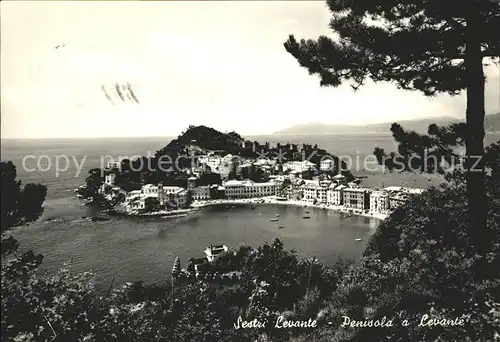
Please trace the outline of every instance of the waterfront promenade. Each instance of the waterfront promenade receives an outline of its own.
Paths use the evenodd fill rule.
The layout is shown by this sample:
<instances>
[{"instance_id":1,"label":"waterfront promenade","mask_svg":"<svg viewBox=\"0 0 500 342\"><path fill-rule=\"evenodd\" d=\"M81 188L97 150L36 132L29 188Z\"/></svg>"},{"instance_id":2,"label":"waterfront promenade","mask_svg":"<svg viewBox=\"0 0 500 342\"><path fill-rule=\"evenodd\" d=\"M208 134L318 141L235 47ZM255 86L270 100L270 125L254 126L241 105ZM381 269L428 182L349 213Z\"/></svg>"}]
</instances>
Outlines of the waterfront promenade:
<instances>
[{"instance_id":1,"label":"waterfront promenade","mask_svg":"<svg viewBox=\"0 0 500 342\"><path fill-rule=\"evenodd\" d=\"M269 204L288 205L331 210L342 212L350 214L383 220L387 218L388 214L386 214L371 212L366 213L359 209L352 209L341 206L330 205L322 203L318 204L314 204L310 202L301 200L281 200L276 196L269 196L267 197L240 199L217 199L200 201L196 201L191 204L191 207L195 208L199 208L214 205L226 204L230 205L235 204Z\"/></svg>"}]
</instances>

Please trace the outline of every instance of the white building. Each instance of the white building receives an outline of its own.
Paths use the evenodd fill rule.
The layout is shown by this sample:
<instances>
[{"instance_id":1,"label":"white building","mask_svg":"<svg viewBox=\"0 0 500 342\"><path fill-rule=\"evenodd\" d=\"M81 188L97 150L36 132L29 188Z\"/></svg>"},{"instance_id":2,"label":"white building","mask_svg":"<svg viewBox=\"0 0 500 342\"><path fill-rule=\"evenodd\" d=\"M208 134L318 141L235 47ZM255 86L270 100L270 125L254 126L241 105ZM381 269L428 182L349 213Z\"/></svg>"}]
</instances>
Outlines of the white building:
<instances>
[{"instance_id":1,"label":"white building","mask_svg":"<svg viewBox=\"0 0 500 342\"><path fill-rule=\"evenodd\" d=\"M175 201L174 203L176 204L178 208L183 208L187 206L189 202L189 194L188 190L184 189L183 189L179 191L178 191L173 198Z\"/></svg>"},{"instance_id":2,"label":"white building","mask_svg":"<svg viewBox=\"0 0 500 342\"><path fill-rule=\"evenodd\" d=\"M386 214L389 210L389 194L385 191L373 191L370 195L370 211L377 213Z\"/></svg>"},{"instance_id":3,"label":"white building","mask_svg":"<svg viewBox=\"0 0 500 342\"><path fill-rule=\"evenodd\" d=\"M335 169L335 162L331 159L323 159L325 160L321 160L320 165L320 170L323 171L334 171Z\"/></svg>"},{"instance_id":4,"label":"white building","mask_svg":"<svg viewBox=\"0 0 500 342\"><path fill-rule=\"evenodd\" d=\"M332 183L329 187L327 194L327 204L336 205L334 206L339 206L343 204L343 190L347 187L343 185L337 185L336 183Z\"/></svg>"},{"instance_id":5,"label":"white building","mask_svg":"<svg viewBox=\"0 0 500 342\"><path fill-rule=\"evenodd\" d=\"M107 169L109 170L116 169L120 171L121 171L121 162L108 162L106 168Z\"/></svg>"},{"instance_id":6,"label":"white building","mask_svg":"<svg viewBox=\"0 0 500 342\"><path fill-rule=\"evenodd\" d=\"M306 180L304 185L301 186L303 194L303 199L308 202L327 203L328 201L328 191L329 187L332 183L329 181L308 181Z\"/></svg>"},{"instance_id":7,"label":"white building","mask_svg":"<svg viewBox=\"0 0 500 342\"><path fill-rule=\"evenodd\" d=\"M147 185L143 185L141 189L141 193L145 195L150 195L154 194L157 195L159 191L158 192L159 187L158 185L150 184L145 184Z\"/></svg>"},{"instance_id":8,"label":"white building","mask_svg":"<svg viewBox=\"0 0 500 342\"><path fill-rule=\"evenodd\" d=\"M283 183L286 179L290 180L291 177L283 175L270 175L269 178L270 179L274 182L279 183Z\"/></svg>"},{"instance_id":9,"label":"white building","mask_svg":"<svg viewBox=\"0 0 500 342\"><path fill-rule=\"evenodd\" d=\"M333 178L334 181L340 184L345 185L347 182L347 178L343 175L339 173L340 174L335 175Z\"/></svg>"},{"instance_id":10,"label":"white building","mask_svg":"<svg viewBox=\"0 0 500 342\"><path fill-rule=\"evenodd\" d=\"M263 197L277 195L280 185L275 182L256 183L249 181L243 181L231 180L224 183L224 189L226 197L231 199Z\"/></svg>"},{"instance_id":11,"label":"white building","mask_svg":"<svg viewBox=\"0 0 500 342\"><path fill-rule=\"evenodd\" d=\"M393 210L402 205L408 200L408 195L399 193L395 194L393 194L389 196L389 209L392 210Z\"/></svg>"},{"instance_id":12,"label":"white building","mask_svg":"<svg viewBox=\"0 0 500 342\"><path fill-rule=\"evenodd\" d=\"M273 166L277 163L275 162L277 161L269 159L265 158L259 158L254 162L254 166Z\"/></svg>"},{"instance_id":13,"label":"white building","mask_svg":"<svg viewBox=\"0 0 500 342\"><path fill-rule=\"evenodd\" d=\"M203 163L210 167L211 171L215 173L222 161L222 157L218 156L201 156L203 157L199 157L198 159L200 163Z\"/></svg>"},{"instance_id":14,"label":"white building","mask_svg":"<svg viewBox=\"0 0 500 342\"><path fill-rule=\"evenodd\" d=\"M293 161L287 162L283 164L283 171L297 172L301 172L310 170L314 170L316 168L315 164L311 162L306 160L307 161Z\"/></svg>"},{"instance_id":15,"label":"white building","mask_svg":"<svg viewBox=\"0 0 500 342\"><path fill-rule=\"evenodd\" d=\"M328 187L320 187L318 190L318 202L326 204L327 202L327 197Z\"/></svg>"},{"instance_id":16,"label":"white building","mask_svg":"<svg viewBox=\"0 0 500 342\"><path fill-rule=\"evenodd\" d=\"M142 193L142 191L140 190L134 190L127 193L126 200L129 201L140 197Z\"/></svg>"},{"instance_id":17,"label":"white building","mask_svg":"<svg viewBox=\"0 0 500 342\"><path fill-rule=\"evenodd\" d=\"M224 252L226 252L228 251L228 247L224 245L218 245L214 246L210 245L205 251L206 257L210 263L211 262L214 261L217 256Z\"/></svg>"},{"instance_id":18,"label":"white building","mask_svg":"<svg viewBox=\"0 0 500 342\"><path fill-rule=\"evenodd\" d=\"M318 200L318 190L320 186L317 181L311 181L305 180L305 184L302 185L301 188L303 195L303 200L309 202L319 201Z\"/></svg>"},{"instance_id":19,"label":"white building","mask_svg":"<svg viewBox=\"0 0 500 342\"><path fill-rule=\"evenodd\" d=\"M127 206L127 210L130 212L134 211L143 210L145 209L145 199L143 198L137 198L128 202Z\"/></svg>"},{"instance_id":20,"label":"white building","mask_svg":"<svg viewBox=\"0 0 500 342\"><path fill-rule=\"evenodd\" d=\"M388 193L388 204L389 210L393 210L403 204L409 199L410 195L416 195L420 194L425 191L424 189L414 188L395 186L390 186L383 189Z\"/></svg>"},{"instance_id":21,"label":"white building","mask_svg":"<svg viewBox=\"0 0 500 342\"><path fill-rule=\"evenodd\" d=\"M108 185L113 186L115 184L116 174L112 173L111 174L105 175L105 178L104 183Z\"/></svg>"},{"instance_id":22,"label":"white building","mask_svg":"<svg viewBox=\"0 0 500 342\"><path fill-rule=\"evenodd\" d=\"M406 187L394 186L390 186L385 188L384 189L384 190L390 193L399 193L416 194L420 194L426 190L423 189Z\"/></svg>"},{"instance_id":23,"label":"white building","mask_svg":"<svg viewBox=\"0 0 500 342\"><path fill-rule=\"evenodd\" d=\"M343 188L343 203L344 207L348 208L357 209L367 209L369 203L368 194L366 189L356 188Z\"/></svg>"},{"instance_id":24,"label":"white building","mask_svg":"<svg viewBox=\"0 0 500 342\"><path fill-rule=\"evenodd\" d=\"M200 186L191 190L192 194L192 199L198 201L202 200L206 200L210 199L210 186Z\"/></svg>"},{"instance_id":25,"label":"white building","mask_svg":"<svg viewBox=\"0 0 500 342\"><path fill-rule=\"evenodd\" d=\"M189 194L187 190L176 186L163 186L161 183L157 185L151 184L143 185L141 190L135 190L128 193L126 199L128 211L133 211L145 209L147 198L153 198L157 199L160 206L163 210L167 206L180 208L185 207L189 201Z\"/></svg>"}]
</instances>

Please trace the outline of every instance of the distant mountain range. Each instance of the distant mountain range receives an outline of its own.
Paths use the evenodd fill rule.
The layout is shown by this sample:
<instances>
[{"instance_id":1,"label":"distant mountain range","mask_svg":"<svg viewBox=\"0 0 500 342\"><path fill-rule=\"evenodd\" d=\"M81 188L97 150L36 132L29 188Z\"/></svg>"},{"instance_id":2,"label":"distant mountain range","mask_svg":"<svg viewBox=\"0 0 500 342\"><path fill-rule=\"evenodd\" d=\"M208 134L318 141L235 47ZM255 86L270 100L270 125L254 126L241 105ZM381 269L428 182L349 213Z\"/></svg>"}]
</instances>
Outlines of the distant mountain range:
<instances>
[{"instance_id":1,"label":"distant mountain range","mask_svg":"<svg viewBox=\"0 0 500 342\"><path fill-rule=\"evenodd\" d=\"M341 125L331 124L311 123L295 125L272 134L306 134L310 135L317 134L342 133L390 133L390 127L393 122L385 122L387 123L382 123L362 125ZM398 123L406 130L410 130L422 133L426 133L430 124L434 123L441 127L452 123L456 123L462 121L452 117L438 117L436 118L430 118L411 120L407 120L395 121ZM500 131L500 112L494 114L486 115L485 120L485 130L488 132L496 132Z\"/></svg>"}]
</instances>

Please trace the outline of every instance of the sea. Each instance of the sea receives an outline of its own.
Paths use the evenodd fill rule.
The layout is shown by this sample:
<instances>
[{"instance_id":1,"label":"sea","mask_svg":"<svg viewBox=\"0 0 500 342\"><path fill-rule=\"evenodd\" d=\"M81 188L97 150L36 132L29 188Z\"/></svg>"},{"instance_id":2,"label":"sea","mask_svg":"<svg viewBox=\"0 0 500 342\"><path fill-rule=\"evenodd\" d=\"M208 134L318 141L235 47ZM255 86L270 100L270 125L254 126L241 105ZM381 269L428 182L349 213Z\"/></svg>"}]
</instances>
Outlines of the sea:
<instances>
[{"instance_id":1,"label":"sea","mask_svg":"<svg viewBox=\"0 0 500 342\"><path fill-rule=\"evenodd\" d=\"M103 166L109 161L127 157L153 155L158 150L168 144L172 137L148 138L56 139L22 140L1 140L2 161L11 160L17 167L18 179L25 183L40 183L47 186L48 192L42 217L34 223L14 229L11 233L20 241L22 251L32 250L45 256L40 272L53 273L66 263L74 272L91 271L95 272L98 291L106 289L113 279L116 286L126 282L141 281L148 283L168 282L175 257L180 257L182 267L186 267L189 257L204 257L204 249L211 244L224 244L232 249L244 244L256 247L279 238L284 242L285 248L296 250L298 256L304 258L315 257L327 265L332 265L338 258L355 259L361 254L379 222L373 218L350 216L334 211L309 208L311 218L307 220L302 218L306 209L302 207L267 204L259 205L253 211L248 205L207 207L183 217L169 218L112 218L108 221L91 222L86 218L95 214L75 197L74 190L83 184L89 169ZM363 177L363 184L369 186L382 186L399 185L426 188L444 182L440 176L409 173L390 173L380 167L369 167L356 161L371 155L376 146L395 152L397 148L390 133L356 134L290 135L245 136L251 141L268 142L272 145L279 143L306 143L320 147L332 154L353 161L353 175ZM500 140L500 134L488 134L486 144ZM280 222L270 222L278 215Z\"/></svg>"}]
</instances>

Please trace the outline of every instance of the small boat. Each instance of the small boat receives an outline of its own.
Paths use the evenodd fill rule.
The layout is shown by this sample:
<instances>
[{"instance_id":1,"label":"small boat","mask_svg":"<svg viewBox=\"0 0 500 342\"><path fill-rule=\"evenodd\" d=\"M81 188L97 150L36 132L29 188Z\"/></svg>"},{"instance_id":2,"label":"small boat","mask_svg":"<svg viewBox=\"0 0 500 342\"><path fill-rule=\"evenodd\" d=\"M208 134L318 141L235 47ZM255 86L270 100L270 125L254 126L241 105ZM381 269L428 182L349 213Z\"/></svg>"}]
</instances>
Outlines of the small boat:
<instances>
[{"instance_id":1,"label":"small boat","mask_svg":"<svg viewBox=\"0 0 500 342\"><path fill-rule=\"evenodd\" d=\"M310 219L310 216L303 216L303 219Z\"/></svg>"},{"instance_id":2,"label":"small boat","mask_svg":"<svg viewBox=\"0 0 500 342\"><path fill-rule=\"evenodd\" d=\"M360 238L356 238L355 241L362 241L362 239Z\"/></svg>"},{"instance_id":3,"label":"small boat","mask_svg":"<svg viewBox=\"0 0 500 342\"><path fill-rule=\"evenodd\" d=\"M307 211L304 211L305 214L309 214L311 212Z\"/></svg>"},{"instance_id":4,"label":"small boat","mask_svg":"<svg viewBox=\"0 0 500 342\"><path fill-rule=\"evenodd\" d=\"M281 225L277 227L279 228L277 229L283 229L285 227Z\"/></svg>"},{"instance_id":5,"label":"small boat","mask_svg":"<svg viewBox=\"0 0 500 342\"><path fill-rule=\"evenodd\" d=\"M276 213L276 217L279 217L281 215L277 214Z\"/></svg>"},{"instance_id":6,"label":"small boat","mask_svg":"<svg viewBox=\"0 0 500 342\"><path fill-rule=\"evenodd\" d=\"M279 220L276 218L274 218L269 220L272 222L276 222Z\"/></svg>"}]
</instances>

